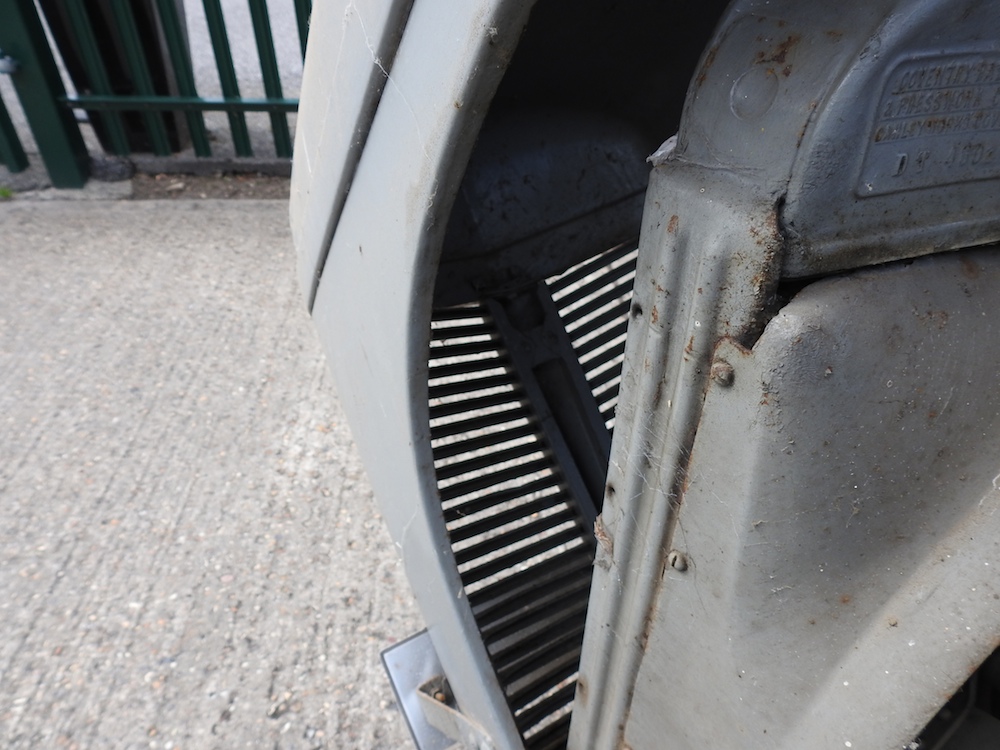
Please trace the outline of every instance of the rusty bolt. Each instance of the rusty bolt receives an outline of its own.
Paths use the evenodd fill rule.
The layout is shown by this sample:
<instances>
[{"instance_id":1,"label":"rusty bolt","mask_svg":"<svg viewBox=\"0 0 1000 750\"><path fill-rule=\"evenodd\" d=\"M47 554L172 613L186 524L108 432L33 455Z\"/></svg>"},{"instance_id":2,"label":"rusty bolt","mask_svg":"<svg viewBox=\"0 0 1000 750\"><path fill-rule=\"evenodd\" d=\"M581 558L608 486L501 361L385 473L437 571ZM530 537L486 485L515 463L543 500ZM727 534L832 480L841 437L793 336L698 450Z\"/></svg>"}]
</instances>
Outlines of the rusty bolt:
<instances>
[{"instance_id":1,"label":"rusty bolt","mask_svg":"<svg viewBox=\"0 0 1000 750\"><path fill-rule=\"evenodd\" d=\"M727 387L733 384L735 376L735 371L731 364L723 360L717 360L712 364L710 374L712 379L719 384Z\"/></svg>"},{"instance_id":2,"label":"rusty bolt","mask_svg":"<svg viewBox=\"0 0 1000 750\"><path fill-rule=\"evenodd\" d=\"M443 703L447 703L447 696L443 690L439 690L434 692L433 696L436 701Z\"/></svg>"},{"instance_id":3,"label":"rusty bolt","mask_svg":"<svg viewBox=\"0 0 1000 750\"><path fill-rule=\"evenodd\" d=\"M687 560L683 553L676 550L673 550L668 553L667 560L668 565L675 570L682 572L687 569Z\"/></svg>"}]
</instances>

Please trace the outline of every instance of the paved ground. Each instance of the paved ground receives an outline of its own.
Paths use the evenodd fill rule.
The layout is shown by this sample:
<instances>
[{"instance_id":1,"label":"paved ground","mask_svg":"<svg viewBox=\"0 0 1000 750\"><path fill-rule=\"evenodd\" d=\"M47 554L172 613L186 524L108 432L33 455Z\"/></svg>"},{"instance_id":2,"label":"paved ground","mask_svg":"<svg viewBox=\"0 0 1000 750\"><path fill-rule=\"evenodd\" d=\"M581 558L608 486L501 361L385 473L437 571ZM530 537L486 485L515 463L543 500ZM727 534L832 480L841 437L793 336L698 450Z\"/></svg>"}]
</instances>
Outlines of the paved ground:
<instances>
[{"instance_id":1,"label":"paved ground","mask_svg":"<svg viewBox=\"0 0 1000 750\"><path fill-rule=\"evenodd\" d=\"M0 746L7 748L403 748L410 742L377 659L379 650L421 627L395 553L379 518L296 286L284 201L70 201L0 201L0 616Z\"/></svg>"}]
</instances>

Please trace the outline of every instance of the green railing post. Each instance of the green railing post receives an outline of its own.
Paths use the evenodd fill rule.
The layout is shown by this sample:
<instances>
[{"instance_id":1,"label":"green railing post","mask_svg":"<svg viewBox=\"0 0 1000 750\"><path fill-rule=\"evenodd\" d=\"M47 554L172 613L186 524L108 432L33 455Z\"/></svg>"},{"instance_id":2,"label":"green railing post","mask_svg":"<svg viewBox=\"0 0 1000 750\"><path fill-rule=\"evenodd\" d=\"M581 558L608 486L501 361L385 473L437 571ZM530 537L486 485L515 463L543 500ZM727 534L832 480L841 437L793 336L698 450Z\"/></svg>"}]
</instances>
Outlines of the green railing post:
<instances>
[{"instance_id":1,"label":"green railing post","mask_svg":"<svg viewBox=\"0 0 1000 750\"><path fill-rule=\"evenodd\" d=\"M283 98L282 90L267 8L265 0L249 0L250 13L255 35L265 91L268 98L279 99ZM292 158L292 145L287 120L284 114L272 112L270 118L276 153L279 158Z\"/></svg>"},{"instance_id":2,"label":"green railing post","mask_svg":"<svg viewBox=\"0 0 1000 750\"><path fill-rule=\"evenodd\" d=\"M113 94L112 87L88 13L83 3L70 2L65 5L66 12L75 29L76 41L78 45L81 59L91 91L96 94L105 95ZM114 153L120 156L128 156L130 152L127 135L120 114L115 112L101 114Z\"/></svg>"},{"instance_id":3,"label":"green railing post","mask_svg":"<svg viewBox=\"0 0 1000 750\"><path fill-rule=\"evenodd\" d=\"M294 5L296 13L297 23L301 52L303 60L305 59L309 24L311 13L312 0L294 0Z\"/></svg>"},{"instance_id":4,"label":"green railing post","mask_svg":"<svg viewBox=\"0 0 1000 750\"><path fill-rule=\"evenodd\" d=\"M89 174L89 155L72 111L60 105L60 98L65 96L65 90L32 0L0 0L0 48L20 63L18 70L10 76L53 185L60 188L78 188L84 186Z\"/></svg>"},{"instance_id":5,"label":"green railing post","mask_svg":"<svg viewBox=\"0 0 1000 750\"><path fill-rule=\"evenodd\" d=\"M214 53L222 91L224 97L236 99L240 97L239 88L231 53L220 0L202 0ZM241 112L231 111L228 115L236 156L252 156L253 154L245 117Z\"/></svg>"},{"instance_id":6,"label":"green railing post","mask_svg":"<svg viewBox=\"0 0 1000 750\"><path fill-rule=\"evenodd\" d=\"M131 4L125 0L113 0L111 7L117 27L117 32L124 51L128 69L135 87L139 94L147 96L156 95L153 82L145 55L145 48L137 27ZM156 113L146 112L143 116L149 132L154 154L167 157L171 152L167 131L162 116Z\"/></svg>"},{"instance_id":7,"label":"green railing post","mask_svg":"<svg viewBox=\"0 0 1000 750\"><path fill-rule=\"evenodd\" d=\"M0 98L0 161L13 173L24 171L28 165L28 160L1 96Z\"/></svg>"},{"instance_id":8,"label":"green railing post","mask_svg":"<svg viewBox=\"0 0 1000 750\"><path fill-rule=\"evenodd\" d=\"M194 76L183 29L174 0L157 0L157 5L164 35L167 43L179 92L183 96L197 96ZM203 115L196 111L189 111L185 113L192 142L196 155L202 157L212 156Z\"/></svg>"}]
</instances>

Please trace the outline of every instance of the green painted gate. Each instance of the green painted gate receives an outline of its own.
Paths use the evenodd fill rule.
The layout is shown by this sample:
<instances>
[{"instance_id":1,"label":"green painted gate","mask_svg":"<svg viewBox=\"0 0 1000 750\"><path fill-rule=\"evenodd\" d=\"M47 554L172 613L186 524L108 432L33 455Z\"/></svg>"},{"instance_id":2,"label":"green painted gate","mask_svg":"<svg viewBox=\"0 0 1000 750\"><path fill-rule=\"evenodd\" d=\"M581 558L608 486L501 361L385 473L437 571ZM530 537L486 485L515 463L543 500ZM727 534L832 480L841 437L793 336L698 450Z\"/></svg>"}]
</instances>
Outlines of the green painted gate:
<instances>
[{"instance_id":1,"label":"green painted gate","mask_svg":"<svg viewBox=\"0 0 1000 750\"><path fill-rule=\"evenodd\" d=\"M268 112L276 156L290 160L292 144L287 115L297 109L298 100L284 97L266 0L247 0L265 96L257 99L241 96L220 0L202 0L222 97L206 97L198 95L181 0L38 0L56 50L52 50L34 0L0 0L0 73L9 74L48 173L55 187L81 187L88 179L90 158L73 110L84 110L105 152L124 157L140 151L168 157L189 143L196 157L211 157L213 152L203 112L225 111L236 157L254 156L245 116L247 112ZM0 97L0 162L13 172L25 170L29 161L8 112ZM301 52L304 58L311 0L279 0L293 4ZM78 93L68 96L56 62L58 52Z\"/></svg>"}]
</instances>

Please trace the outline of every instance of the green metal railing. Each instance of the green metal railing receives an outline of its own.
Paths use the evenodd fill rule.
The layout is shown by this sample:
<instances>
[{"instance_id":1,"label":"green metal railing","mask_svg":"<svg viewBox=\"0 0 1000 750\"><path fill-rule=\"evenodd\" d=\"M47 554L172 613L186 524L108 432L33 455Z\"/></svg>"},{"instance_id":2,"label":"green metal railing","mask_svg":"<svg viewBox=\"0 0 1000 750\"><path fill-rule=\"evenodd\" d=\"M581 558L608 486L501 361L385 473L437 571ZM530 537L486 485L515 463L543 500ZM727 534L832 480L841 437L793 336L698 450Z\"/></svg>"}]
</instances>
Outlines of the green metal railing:
<instances>
[{"instance_id":1,"label":"green metal railing","mask_svg":"<svg viewBox=\"0 0 1000 750\"><path fill-rule=\"evenodd\" d=\"M246 0L254 33L265 97L248 99L241 96L220 0L201 0L223 97L203 97L198 94L184 21L174 0L104 0L106 12L101 14L97 3L74 0L47 7L49 25L58 20L60 33L53 33L64 59L73 54L77 94L67 96L33 0L0 0L0 49L19 63L11 78L54 186L79 187L86 181L89 158L72 110L86 110L107 151L123 157L144 149L162 157L178 151L178 130L168 115L183 116L195 156L208 157L214 155L203 113L213 111L226 112L235 156L254 156L245 115L249 112L267 112L276 156L283 159L291 158L292 144L287 115L297 110L298 100L284 97L266 0ZM24 151L4 106L0 99L0 160L14 173L27 167ZM312 0L283 0L293 3L301 51L304 58ZM153 14L164 43L150 39L149 24L140 23L136 9ZM165 90L165 76L155 67L168 68L173 91ZM130 84L125 92L120 84L124 78ZM109 55L108 47L113 46L118 56ZM147 147L137 149L137 139Z\"/></svg>"}]
</instances>

